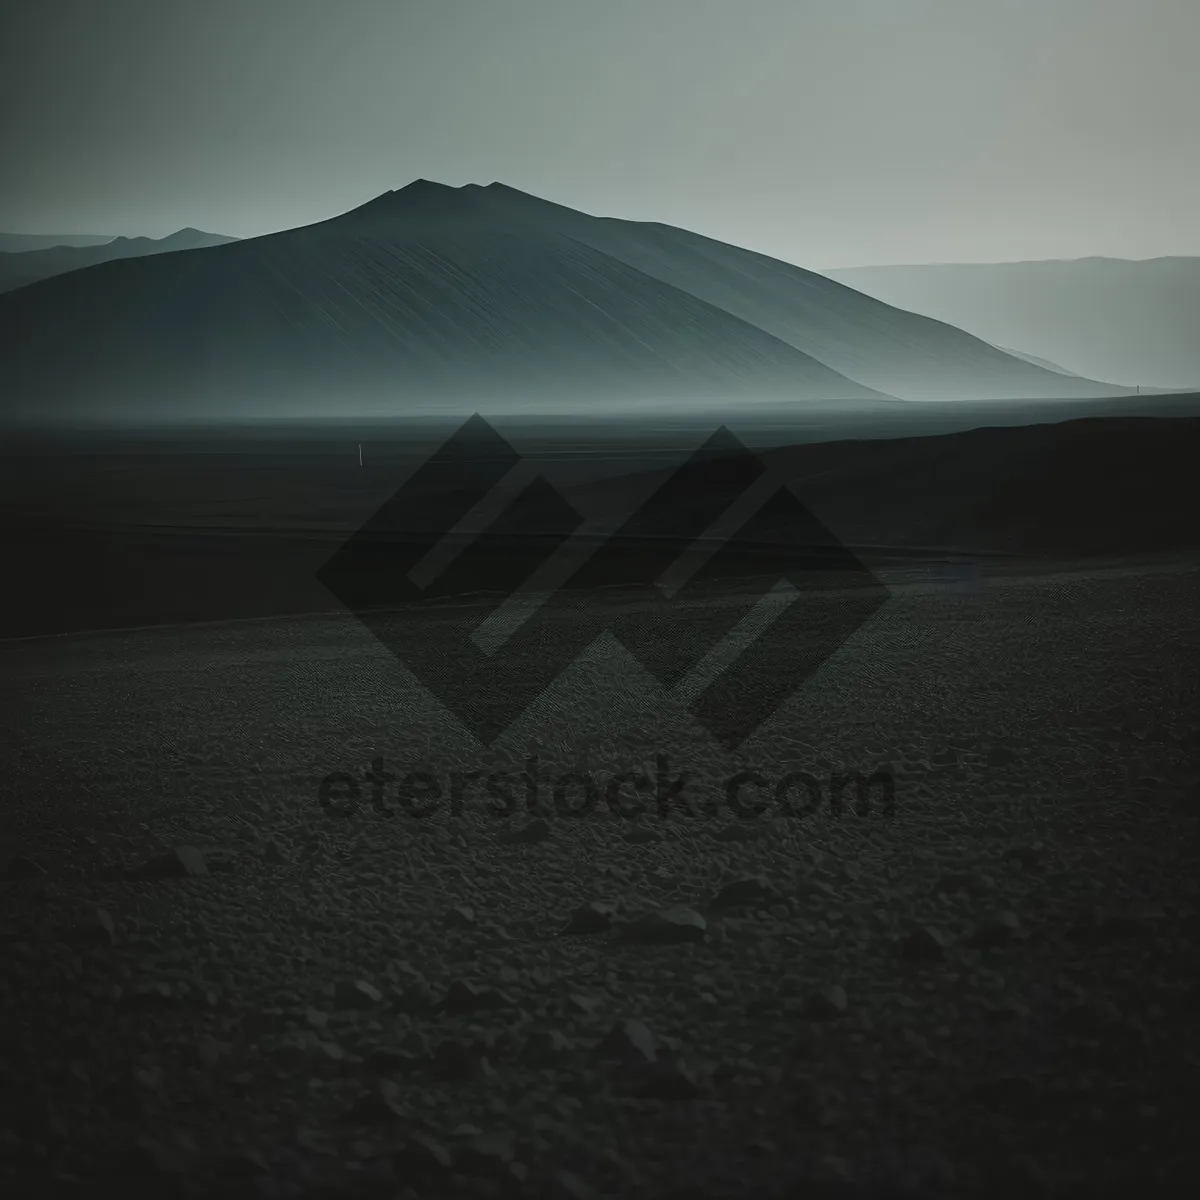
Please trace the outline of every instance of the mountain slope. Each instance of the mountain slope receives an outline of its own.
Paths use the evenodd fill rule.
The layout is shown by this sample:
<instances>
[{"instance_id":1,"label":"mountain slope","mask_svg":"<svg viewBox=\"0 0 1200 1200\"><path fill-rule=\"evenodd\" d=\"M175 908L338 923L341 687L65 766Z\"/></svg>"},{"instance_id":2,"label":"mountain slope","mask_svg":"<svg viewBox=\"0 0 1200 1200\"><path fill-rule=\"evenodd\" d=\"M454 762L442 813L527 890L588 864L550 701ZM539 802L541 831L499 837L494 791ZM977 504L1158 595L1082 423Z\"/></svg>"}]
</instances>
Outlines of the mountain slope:
<instances>
[{"instance_id":1,"label":"mountain slope","mask_svg":"<svg viewBox=\"0 0 1200 1200\"><path fill-rule=\"evenodd\" d=\"M195 253L111 261L0 296L0 332L5 344L0 389L17 415L115 412L165 415L288 415L384 413L424 406L601 402L748 398L846 400L886 400L760 329L552 228L499 214L473 191L420 182L326 222Z\"/></svg>"},{"instance_id":2,"label":"mountain slope","mask_svg":"<svg viewBox=\"0 0 1200 1200\"><path fill-rule=\"evenodd\" d=\"M63 245L14 253L0 253L0 292L7 292L35 282L109 261L226 244L237 239L186 228L161 239L119 237L100 245L75 246Z\"/></svg>"},{"instance_id":3,"label":"mountain slope","mask_svg":"<svg viewBox=\"0 0 1200 1200\"><path fill-rule=\"evenodd\" d=\"M1073 373L1046 359L1004 346L997 346L996 348L1007 354L1048 370L1063 375L1072 376Z\"/></svg>"},{"instance_id":4,"label":"mountain slope","mask_svg":"<svg viewBox=\"0 0 1200 1200\"><path fill-rule=\"evenodd\" d=\"M616 256L752 322L836 370L871 387L911 400L979 400L1111 395L1126 390L1089 379L1073 379L1008 354L950 324L889 306L803 269L679 229L613 222L593 244L605 246Z\"/></svg>"},{"instance_id":5,"label":"mountain slope","mask_svg":"<svg viewBox=\"0 0 1200 1200\"><path fill-rule=\"evenodd\" d=\"M1003 350L954 326L889 306L810 271L671 226L589 216L498 184L476 189L478 203L562 229L587 244L748 321L848 377L881 391L908 399L1000 399L1103 396L1123 393L1128 389L1084 378Z\"/></svg>"},{"instance_id":6,"label":"mountain slope","mask_svg":"<svg viewBox=\"0 0 1200 1200\"><path fill-rule=\"evenodd\" d=\"M1200 258L1174 257L1137 261L1102 258L987 264L943 264L857 268L824 272L829 277L890 303L957 324L983 338L1053 361L1069 371L1120 382L1160 388L1190 388L1200 384Z\"/></svg>"}]
</instances>

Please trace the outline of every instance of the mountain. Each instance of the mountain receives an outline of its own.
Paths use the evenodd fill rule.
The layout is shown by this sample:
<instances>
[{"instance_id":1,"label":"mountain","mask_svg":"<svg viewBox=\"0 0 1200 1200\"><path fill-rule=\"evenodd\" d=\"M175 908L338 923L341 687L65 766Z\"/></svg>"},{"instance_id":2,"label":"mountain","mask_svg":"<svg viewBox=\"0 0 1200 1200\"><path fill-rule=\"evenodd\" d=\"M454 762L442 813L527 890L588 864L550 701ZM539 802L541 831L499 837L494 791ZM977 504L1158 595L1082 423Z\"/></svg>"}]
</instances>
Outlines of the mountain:
<instances>
[{"instance_id":1,"label":"mountain","mask_svg":"<svg viewBox=\"0 0 1200 1200\"><path fill-rule=\"evenodd\" d=\"M449 407L592 405L769 401L886 402L894 391L936 397L1104 395L1118 390L1041 369L945 325L888 307L818 275L672 228L588 216L497 184L456 188L421 180L325 222L194 252L112 260L0 296L0 392L16 415L125 413L164 417L368 415Z\"/></svg>"},{"instance_id":2,"label":"mountain","mask_svg":"<svg viewBox=\"0 0 1200 1200\"><path fill-rule=\"evenodd\" d=\"M984 264L942 264L853 268L824 272L827 276L891 304L958 325L981 337L1053 361L1071 372L1143 387L1182 389L1200 386L1200 258L1168 257L1137 261L1105 258Z\"/></svg>"},{"instance_id":3,"label":"mountain","mask_svg":"<svg viewBox=\"0 0 1200 1200\"><path fill-rule=\"evenodd\" d=\"M576 238L645 273L687 291L759 327L850 378L885 393L912 400L1017 399L1114 395L1128 390L1090 379L1063 378L1063 372L1010 354L953 326L892 307L813 272L668 225L589 217L501 187L496 196L497 205L511 208L541 206L542 219L557 221Z\"/></svg>"},{"instance_id":4,"label":"mountain","mask_svg":"<svg viewBox=\"0 0 1200 1200\"><path fill-rule=\"evenodd\" d=\"M77 247L101 245L113 241L112 235L75 235L71 234L57 235L0 233L0 253L14 253L45 249L60 246L73 246Z\"/></svg>"},{"instance_id":5,"label":"mountain","mask_svg":"<svg viewBox=\"0 0 1200 1200\"><path fill-rule=\"evenodd\" d=\"M77 246L65 245L0 254L0 292L10 291L44 279L89 267L107 261L227 244L237 239L186 228L161 239L119 237L100 245Z\"/></svg>"},{"instance_id":6,"label":"mountain","mask_svg":"<svg viewBox=\"0 0 1200 1200\"><path fill-rule=\"evenodd\" d=\"M121 413L163 417L344 415L523 405L726 401L731 395L771 399L886 400L744 321L535 221L499 216L480 192L419 182L340 216L302 228L195 252L111 261L0 296L0 393L17 415Z\"/></svg>"}]
</instances>

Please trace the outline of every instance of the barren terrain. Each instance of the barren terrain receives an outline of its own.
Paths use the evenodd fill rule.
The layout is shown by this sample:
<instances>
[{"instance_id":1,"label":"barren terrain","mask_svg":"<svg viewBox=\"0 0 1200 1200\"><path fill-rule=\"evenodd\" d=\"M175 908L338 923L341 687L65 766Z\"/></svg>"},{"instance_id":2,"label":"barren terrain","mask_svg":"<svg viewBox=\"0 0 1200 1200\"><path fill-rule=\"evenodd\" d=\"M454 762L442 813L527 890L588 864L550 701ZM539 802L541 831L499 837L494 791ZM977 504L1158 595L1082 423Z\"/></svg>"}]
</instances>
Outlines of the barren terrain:
<instances>
[{"instance_id":1,"label":"barren terrain","mask_svg":"<svg viewBox=\"0 0 1200 1200\"><path fill-rule=\"evenodd\" d=\"M893 576L891 599L737 755L718 748L612 644L601 643L492 748L479 747L354 620L325 616L6 643L5 824L16 849L4 883L8 1081L2 1169L24 1189L140 1178L151 1194L244 1186L253 1194L497 1195L792 1195L901 1186L968 1195L1177 1184L1195 1177L1196 1003L1197 563L1182 562L990 575L972 583ZM668 759L670 778L689 773L693 813L561 816L546 784L539 811L498 819L469 788L460 813L415 817L384 793L393 814L320 802L320 779L336 771L360 776L379 755L393 774L522 771L534 752L545 777L582 769L600 781ZM744 768L766 775L892 770L894 811L821 808L809 817L734 818L721 783ZM207 855L204 876L137 878L155 856L183 844ZM700 916L642 925L635 919L678 904ZM593 900L608 905L581 915L582 933L556 936ZM713 905L725 884L752 882Z\"/></svg>"}]
</instances>

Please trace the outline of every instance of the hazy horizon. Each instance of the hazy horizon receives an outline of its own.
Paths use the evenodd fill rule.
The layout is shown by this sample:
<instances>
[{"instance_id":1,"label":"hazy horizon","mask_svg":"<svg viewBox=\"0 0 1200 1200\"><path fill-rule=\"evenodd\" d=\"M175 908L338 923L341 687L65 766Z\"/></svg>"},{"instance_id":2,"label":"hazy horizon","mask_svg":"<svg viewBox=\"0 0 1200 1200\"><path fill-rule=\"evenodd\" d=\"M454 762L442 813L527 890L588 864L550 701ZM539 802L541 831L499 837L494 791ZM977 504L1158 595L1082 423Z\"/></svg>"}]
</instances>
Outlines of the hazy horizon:
<instances>
[{"instance_id":1,"label":"hazy horizon","mask_svg":"<svg viewBox=\"0 0 1200 1200\"><path fill-rule=\"evenodd\" d=\"M888 263L877 262L857 264L850 266L842 263L798 264L818 273L878 266L900 267L979 266L1023 265L1032 263L1104 261L1144 263L1173 259L1187 259L1200 257L1200 251L1194 254L1162 254L1140 257L1095 254L1061 257L947 261L937 259ZM121 239L145 238L160 241L181 232L189 231L235 237L240 241L283 231L292 226L249 235L226 235L223 229L199 229L193 226L181 226L166 233L146 234L129 233L116 235L96 234L87 230L76 230L68 232L6 227L0 231L0 235L37 238L57 237L94 239L96 246ZM708 236L703 230L693 229L688 231ZM620 217L619 213L593 215ZM554 200L549 195L540 198ZM418 177L404 183L414 182ZM72 245L70 241L61 245Z\"/></svg>"},{"instance_id":2,"label":"hazy horizon","mask_svg":"<svg viewBox=\"0 0 1200 1200\"><path fill-rule=\"evenodd\" d=\"M11 60L0 84L7 120L3 135L6 159L23 165L0 185L0 231L161 237L186 226L244 238L317 222L422 176L455 185L496 180L588 213L662 222L818 270L898 264L1015 262L1102 256L1135 259L1200 255L1192 202L1200 177L1194 146L1200 91L1190 51L1200 37L1200 8L1179 0L1019 0L1003 5L970 0L754 0L735 6L708 0L613 0L602 6L571 0L452 1L438 6L349 0L336 8L311 0L191 4L176 0L46 0L38 7L0 17Z\"/></svg>"},{"instance_id":3,"label":"hazy horizon","mask_svg":"<svg viewBox=\"0 0 1200 1200\"><path fill-rule=\"evenodd\" d=\"M1133 257L1103 254L1087 254L1063 257L963 260L950 261L937 259L888 263L876 262L848 265L842 263L798 264L818 273L878 266L898 267L989 266L1024 265L1034 263L1104 261L1146 263L1172 259L1187 259L1200 257L1200 251L1194 254L1159 254L1142 257ZM247 240L304 226L285 226L278 229L265 230L257 234L231 235L220 229L201 229L194 226L180 226L165 233L145 234L136 233L112 234L98 234L86 229L67 232L7 227L0 230L0 235L12 235L18 237L43 238L53 237L91 239L98 245L117 240L143 238L160 241L179 233L190 231ZM340 215L349 210L341 210L313 221L305 221L304 225L313 224ZM417 176L396 185L397 190L424 177ZM589 214L622 218L622 214L614 212ZM704 236L715 236L700 229L688 230ZM542 196L538 198L562 203L552 196ZM486 181L479 180L474 182L482 185ZM494 182L507 183L507 180L489 181ZM59 244L71 245L70 241Z\"/></svg>"}]
</instances>

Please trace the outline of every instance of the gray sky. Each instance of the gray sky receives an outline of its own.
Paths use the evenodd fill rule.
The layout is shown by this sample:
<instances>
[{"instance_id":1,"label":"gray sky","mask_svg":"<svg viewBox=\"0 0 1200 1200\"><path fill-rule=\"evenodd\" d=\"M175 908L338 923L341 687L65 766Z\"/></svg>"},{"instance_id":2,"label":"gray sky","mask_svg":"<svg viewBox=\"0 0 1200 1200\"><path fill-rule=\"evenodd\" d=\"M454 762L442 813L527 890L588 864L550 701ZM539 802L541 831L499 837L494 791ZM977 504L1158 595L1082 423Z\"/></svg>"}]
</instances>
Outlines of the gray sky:
<instances>
[{"instance_id":1,"label":"gray sky","mask_svg":"<svg viewBox=\"0 0 1200 1200\"><path fill-rule=\"evenodd\" d=\"M500 181L588 211L672 223L815 268L894 262L1200 254L1200 71L1200 1L1191 0L171 0L0 0L0 230L161 236L186 224L243 237L322 219L421 176L451 184Z\"/></svg>"}]
</instances>

